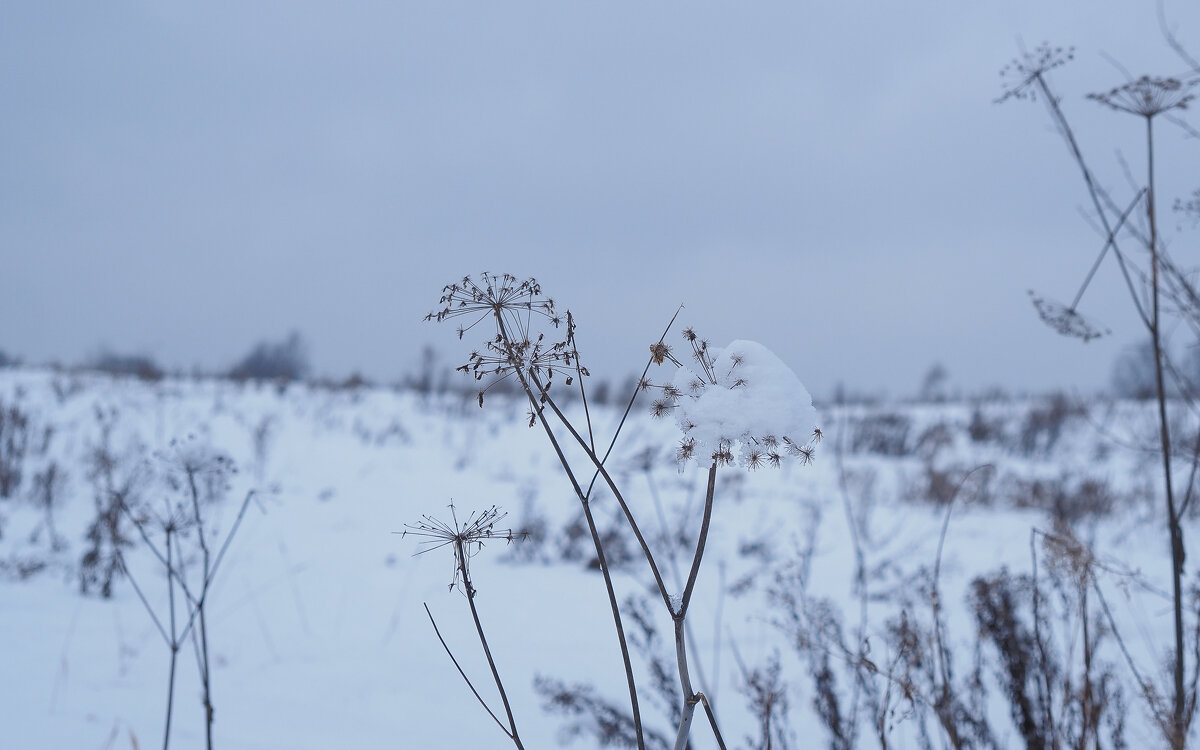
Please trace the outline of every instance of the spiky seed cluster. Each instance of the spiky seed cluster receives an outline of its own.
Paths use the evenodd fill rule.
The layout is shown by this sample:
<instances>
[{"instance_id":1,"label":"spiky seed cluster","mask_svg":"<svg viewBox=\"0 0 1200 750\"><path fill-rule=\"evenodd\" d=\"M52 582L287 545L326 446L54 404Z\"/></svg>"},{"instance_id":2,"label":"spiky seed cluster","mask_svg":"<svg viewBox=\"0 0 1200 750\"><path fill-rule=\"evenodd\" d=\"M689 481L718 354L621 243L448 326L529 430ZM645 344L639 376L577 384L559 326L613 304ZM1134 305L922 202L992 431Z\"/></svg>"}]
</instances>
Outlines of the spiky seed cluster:
<instances>
[{"instance_id":1,"label":"spiky seed cluster","mask_svg":"<svg viewBox=\"0 0 1200 750\"><path fill-rule=\"evenodd\" d=\"M1089 320L1083 316L1075 309L1045 298L1030 291L1030 297L1040 317L1045 324L1062 335L1078 338L1085 342L1107 335L1110 331Z\"/></svg>"},{"instance_id":2,"label":"spiky seed cluster","mask_svg":"<svg viewBox=\"0 0 1200 750\"><path fill-rule=\"evenodd\" d=\"M450 503L452 521L448 523L428 515L423 515L420 521L413 524L406 524L402 536L414 535L421 538L420 547L415 554L421 554L452 545L455 558L455 569L449 588L453 588L461 583L463 573L469 575L469 560L482 549L488 540L503 540L507 543L526 538L529 533L497 528L497 524L508 516L495 505L482 511L474 511L461 523L457 518L455 506Z\"/></svg>"},{"instance_id":3,"label":"spiky seed cluster","mask_svg":"<svg viewBox=\"0 0 1200 750\"><path fill-rule=\"evenodd\" d=\"M653 357L657 347L651 346L653 360L660 364L668 359L680 366L672 381L659 385L643 379L639 384L642 389L657 388L662 394L651 403L651 414L657 418L674 414L683 437L674 455L680 463L693 459L710 460L721 467L738 463L752 470L766 466L779 468L786 457L792 457L804 464L812 463L815 445L822 436L818 428L802 444L785 435L753 434L754 428L739 424L735 415L715 438L710 434L712 425L698 425L688 415L695 410L705 413L703 404L727 398L724 394L754 389L750 377L742 375L746 359L744 353L738 351L722 352L712 348L689 327L682 334L690 349L698 373L680 364L673 356ZM782 363L776 362L775 367L784 369L800 391L804 389ZM786 394L802 400L808 395L802 394ZM762 358L777 359L760 347L765 354ZM745 346L759 346L742 341ZM751 399L761 397L754 392ZM768 398L779 394L767 393ZM663 344L656 351L664 351Z\"/></svg>"},{"instance_id":4,"label":"spiky seed cluster","mask_svg":"<svg viewBox=\"0 0 1200 750\"><path fill-rule=\"evenodd\" d=\"M479 392L480 407L487 390L514 373L532 377L541 389L543 401L556 371L566 372L568 386L575 375L588 376L587 369L579 365L575 339L575 322L570 312L566 312L566 336L562 341L549 342L544 332L536 331L538 321L559 329L564 320L555 309L553 299L543 296L540 285L533 277L522 281L510 274L495 275L484 271L477 282L468 275L459 282L445 286L440 301L441 309L426 316L424 320L441 322L451 318L466 317L470 321L459 326L457 332L460 339L479 324L490 320L493 333L480 350L473 351L466 362L455 370L472 375L476 381L489 381Z\"/></svg>"},{"instance_id":5,"label":"spiky seed cluster","mask_svg":"<svg viewBox=\"0 0 1200 750\"><path fill-rule=\"evenodd\" d=\"M1074 47L1051 47L1048 43L1044 43L1033 50L1012 61L1001 69L1000 73L1003 83L1003 94L996 101L1001 102L1011 99L1019 99L1036 100L1037 89L1034 85L1038 79L1049 71L1064 65L1072 60L1074 55Z\"/></svg>"},{"instance_id":6,"label":"spiky seed cluster","mask_svg":"<svg viewBox=\"0 0 1200 750\"><path fill-rule=\"evenodd\" d=\"M1089 94L1088 98L1116 110L1149 118L1174 109L1186 109L1188 105L1195 97L1191 90L1200 82L1200 78L1184 81L1174 78L1143 76L1138 79L1104 92Z\"/></svg>"},{"instance_id":7,"label":"spiky seed cluster","mask_svg":"<svg viewBox=\"0 0 1200 750\"><path fill-rule=\"evenodd\" d=\"M460 337L482 320L500 313L538 314L547 317L557 326L559 322L552 299L543 297L540 285L533 277L520 281L511 274L496 275L485 271L481 275L478 283L469 276L464 276L462 280L445 286L439 303L443 309L426 314L425 320L441 322L449 318L463 316L472 317L476 319L458 331Z\"/></svg>"},{"instance_id":8,"label":"spiky seed cluster","mask_svg":"<svg viewBox=\"0 0 1200 750\"><path fill-rule=\"evenodd\" d=\"M650 346L651 358L654 364L660 365L668 360L678 365L680 364L677 359L673 356L671 347L662 341L660 341Z\"/></svg>"}]
</instances>

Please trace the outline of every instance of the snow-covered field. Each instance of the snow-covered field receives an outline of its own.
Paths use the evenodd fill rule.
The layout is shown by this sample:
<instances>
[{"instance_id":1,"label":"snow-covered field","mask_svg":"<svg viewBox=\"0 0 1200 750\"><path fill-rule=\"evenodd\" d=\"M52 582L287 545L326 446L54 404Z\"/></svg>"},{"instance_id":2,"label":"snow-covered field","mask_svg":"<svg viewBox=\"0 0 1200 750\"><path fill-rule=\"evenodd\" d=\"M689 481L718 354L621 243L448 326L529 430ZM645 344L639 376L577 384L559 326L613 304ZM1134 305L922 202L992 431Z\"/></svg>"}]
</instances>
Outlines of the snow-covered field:
<instances>
[{"instance_id":1,"label":"snow-covered field","mask_svg":"<svg viewBox=\"0 0 1200 750\"><path fill-rule=\"evenodd\" d=\"M0 406L28 416L22 477L0 509L0 748L157 748L162 742L169 650L128 579L117 578L110 598L80 594L80 562L103 483L94 456L103 447L113 458L108 476L131 483L130 499L154 507L175 492L163 479L181 450L227 453L239 469L211 511L218 539L229 530L246 492L257 490L215 580L207 608L216 748L505 747L507 740L475 700L438 641L422 606L426 602L452 651L488 702L499 707L463 594L450 586L455 568L449 548L418 555L419 540L397 534L426 514L445 520L496 505L510 514L501 525L533 532L525 542L489 544L471 563L481 616L526 748L561 746L564 717L546 712L533 684L538 676L591 685L617 706L627 706L624 677L601 577L591 566L591 542L579 532L579 505L542 432L528 427L525 405L496 397L481 410L472 398L377 389L339 390L167 379L156 383L34 370L0 370ZM743 694L741 664L752 671L779 654L793 747L825 746L827 734L814 709L810 660L796 651L774 589L786 585L806 550L811 550L806 598L836 601L853 650L863 601L867 609L865 640L874 664L888 661L884 625L907 600L911 619L929 621L929 605L918 589L934 565L946 509L928 498L955 499L939 571L947 638L966 672L980 637L964 601L971 578L1006 566L1015 573L1031 572L1031 530L1053 528L1046 506L1057 505L1098 552L1142 577L1108 574L1105 584L1130 650L1152 673L1171 641L1169 602L1147 586L1166 587L1169 567L1152 450L1145 450L1154 412L1137 404L1092 404L1081 414L1065 402L1033 400L859 406L818 410L825 437L811 465L719 471L713 524L690 621L697 668L732 748L759 731ZM655 420L641 406L633 414L609 463L660 557L674 547L684 575L691 555L667 538L695 535L707 472L673 460L680 433L671 419ZM180 652L171 746L203 747L204 725L195 653L190 641ZM151 608L166 613L167 583L151 552L127 529L133 542L123 553ZM638 549L630 545L628 562L614 561L620 595L653 594ZM1126 690L1128 741L1157 743L1133 690ZM53 463L66 476L53 486L53 539L34 479ZM647 725L668 735L674 732L640 665ZM893 747L918 747L916 721L902 705L894 716ZM851 518L863 550L869 599L856 597ZM593 504L601 529L623 529L614 501L602 491ZM1017 735L1003 702L991 699L1000 746L1016 743ZM605 442L621 413L616 407L592 407L596 435ZM649 598L667 661L671 621ZM694 748L715 746L700 721L693 730ZM1088 503L1116 506L1104 517L1077 512ZM859 746L875 746L869 725L862 725Z\"/></svg>"}]
</instances>

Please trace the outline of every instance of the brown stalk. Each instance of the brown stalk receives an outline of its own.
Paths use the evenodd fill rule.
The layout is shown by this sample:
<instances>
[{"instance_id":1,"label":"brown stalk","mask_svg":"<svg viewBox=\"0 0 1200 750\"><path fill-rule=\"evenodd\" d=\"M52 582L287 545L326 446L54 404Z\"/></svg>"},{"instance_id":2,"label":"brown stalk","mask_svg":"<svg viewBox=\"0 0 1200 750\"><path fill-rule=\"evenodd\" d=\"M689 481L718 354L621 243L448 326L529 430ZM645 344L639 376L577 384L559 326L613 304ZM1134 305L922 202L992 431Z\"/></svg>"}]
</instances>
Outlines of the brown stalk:
<instances>
[{"instance_id":1,"label":"brown stalk","mask_svg":"<svg viewBox=\"0 0 1200 750\"><path fill-rule=\"evenodd\" d=\"M584 493L558 441L545 417L527 377L520 359L514 356L514 369L536 417L542 426L582 506L599 563L614 620L626 675L632 710L635 732L639 750L645 750L645 741L636 689L636 684L618 603L603 545L592 514L588 495ZM494 313L502 339L511 352L512 346L504 321L501 308L496 306ZM540 385L538 393L545 393Z\"/></svg>"}]
</instances>

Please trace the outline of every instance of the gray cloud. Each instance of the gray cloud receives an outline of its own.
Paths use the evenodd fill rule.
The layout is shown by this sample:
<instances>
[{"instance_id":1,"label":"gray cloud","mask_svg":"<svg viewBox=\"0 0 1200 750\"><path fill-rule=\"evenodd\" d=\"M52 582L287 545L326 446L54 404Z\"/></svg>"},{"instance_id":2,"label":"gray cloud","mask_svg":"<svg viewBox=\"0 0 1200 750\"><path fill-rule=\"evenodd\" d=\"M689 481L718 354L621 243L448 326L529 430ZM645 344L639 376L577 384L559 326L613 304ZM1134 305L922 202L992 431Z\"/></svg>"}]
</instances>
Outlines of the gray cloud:
<instances>
[{"instance_id":1,"label":"gray cloud","mask_svg":"<svg viewBox=\"0 0 1200 750\"><path fill-rule=\"evenodd\" d=\"M394 377L415 362L423 345L452 338L419 323L444 282L482 269L538 276L553 295L577 311L596 371L616 377L636 367L676 305L715 341L755 337L785 357L818 394L837 383L905 393L937 359L965 386L1095 387L1106 382L1111 358L1139 333L1114 268L1103 269L1084 307L1115 330L1113 339L1084 346L1058 338L1039 323L1025 295L1029 287L1069 300L1100 242L1075 209L1085 202L1078 176L1039 104L992 104L1001 87L996 71L1019 50L1017 38L1076 45L1080 59L1055 75L1089 152L1116 193L1127 192L1112 150L1138 164L1136 124L1084 102L1081 94L1121 81L1103 51L1138 71L1179 72L1144 2L1099 2L1086 15L1030 0L998 4L764 3L751 9L713 3L571 5L531 2L479 5L372 3L213 4L165 8L142 4L16 4L0 22L0 321L0 347L36 360L79 357L101 345L148 352L173 365L228 365L256 340L298 328L308 336L320 371ZM1195 142L1164 144L1164 197L1183 193L1194 170ZM1200 46L1200 12L1185 3L1167 4L1184 38ZM1171 227L1168 240L1183 249L1196 234Z\"/></svg>"}]
</instances>

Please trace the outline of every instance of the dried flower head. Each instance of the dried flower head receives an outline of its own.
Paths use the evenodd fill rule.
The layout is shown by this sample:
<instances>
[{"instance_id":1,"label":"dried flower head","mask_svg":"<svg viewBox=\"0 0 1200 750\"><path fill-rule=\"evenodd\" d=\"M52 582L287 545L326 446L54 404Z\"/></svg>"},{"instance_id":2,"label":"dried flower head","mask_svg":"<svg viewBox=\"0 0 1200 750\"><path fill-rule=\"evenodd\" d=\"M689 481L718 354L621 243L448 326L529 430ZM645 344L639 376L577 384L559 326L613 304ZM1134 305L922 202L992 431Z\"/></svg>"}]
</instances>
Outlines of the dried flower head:
<instances>
[{"instance_id":1,"label":"dried flower head","mask_svg":"<svg viewBox=\"0 0 1200 750\"><path fill-rule=\"evenodd\" d=\"M575 377L590 374L579 363L575 340L575 321L570 311L566 313L565 339L558 341L547 340L545 332L538 330L540 323L547 323L554 328L560 328L564 318L556 312L553 299L543 296L539 282L532 278L521 281L511 274L496 275L484 272L477 282L468 276L456 283L445 286L439 302L441 309L428 314L425 319L439 322L452 318L464 317L470 319L458 328L459 339L480 324L490 322L493 331L482 347L472 352L466 363L455 369L473 376L476 381L489 381L479 392L479 402L482 407L484 392L514 373L531 388L540 389L543 401L557 371L565 372L568 386Z\"/></svg>"},{"instance_id":2,"label":"dried flower head","mask_svg":"<svg viewBox=\"0 0 1200 750\"><path fill-rule=\"evenodd\" d=\"M696 442L694 439L684 438L677 449L676 454L676 460L681 463L685 462L694 457Z\"/></svg>"},{"instance_id":3,"label":"dried flower head","mask_svg":"<svg viewBox=\"0 0 1200 750\"><path fill-rule=\"evenodd\" d=\"M414 535L421 538L421 547L415 554L421 554L452 545L455 558L454 574L449 587L453 588L461 583L466 584L468 594L472 593L469 572L469 560L482 549L486 541L501 539L508 543L528 537L527 532L517 532L511 529L500 529L495 526L506 517L507 513L499 510L495 505L485 510L472 512L462 523L458 521L455 507L452 502L449 506L453 520L449 524L426 514L416 524L406 524L402 536Z\"/></svg>"},{"instance_id":4,"label":"dried flower head","mask_svg":"<svg viewBox=\"0 0 1200 750\"><path fill-rule=\"evenodd\" d=\"M650 346L651 358L654 364L660 365L669 360L677 365L679 364L677 359L673 355L670 346L661 341Z\"/></svg>"},{"instance_id":5,"label":"dried flower head","mask_svg":"<svg viewBox=\"0 0 1200 750\"><path fill-rule=\"evenodd\" d=\"M1045 298L1030 291L1030 297L1043 322L1060 334L1078 338L1085 342L1107 335L1110 331L1089 320L1083 316L1075 309Z\"/></svg>"},{"instance_id":6,"label":"dried flower head","mask_svg":"<svg viewBox=\"0 0 1200 750\"><path fill-rule=\"evenodd\" d=\"M459 337L489 316L507 315L524 316L535 314L543 316L553 322L557 317L552 299L544 297L539 283L532 277L522 281L510 274L495 275L484 271L477 282L467 275L459 282L447 285L443 289L443 294L439 301L443 308L426 315L425 320L441 322L450 318L465 316L475 319L464 327L459 328Z\"/></svg>"},{"instance_id":7,"label":"dried flower head","mask_svg":"<svg viewBox=\"0 0 1200 750\"><path fill-rule=\"evenodd\" d=\"M1036 90L1035 83L1048 72L1065 64L1073 59L1074 49L1070 47L1051 47L1048 43L1044 43L1030 52L1023 53L1021 57L1015 59L1001 69L1000 74L1003 81L1003 94L996 101L1001 102L1011 99L1019 99L1036 100Z\"/></svg>"},{"instance_id":8,"label":"dried flower head","mask_svg":"<svg viewBox=\"0 0 1200 750\"><path fill-rule=\"evenodd\" d=\"M1174 109L1186 109L1190 101L1194 99L1193 89L1200 79L1185 81L1173 78L1143 76L1106 92L1089 94L1088 98L1098 102L1116 110L1149 118Z\"/></svg>"},{"instance_id":9,"label":"dried flower head","mask_svg":"<svg viewBox=\"0 0 1200 750\"><path fill-rule=\"evenodd\" d=\"M651 413L658 418L672 413L684 437L675 455L680 462L693 459L706 464L730 465L736 463L750 469L780 465L785 453L806 462L811 460L819 431L815 427L816 414L807 391L788 367L761 344L738 340L723 349L713 348L688 328L683 337L691 347L695 368L680 364L671 382L656 386L663 394L652 403Z\"/></svg>"},{"instance_id":10,"label":"dried flower head","mask_svg":"<svg viewBox=\"0 0 1200 750\"><path fill-rule=\"evenodd\" d=\"M670 413L675 406L674 402L667 398L660 398L654 400L651 406L651 414L656 418L661 418Z\"/></svg>"}]
</instances>

